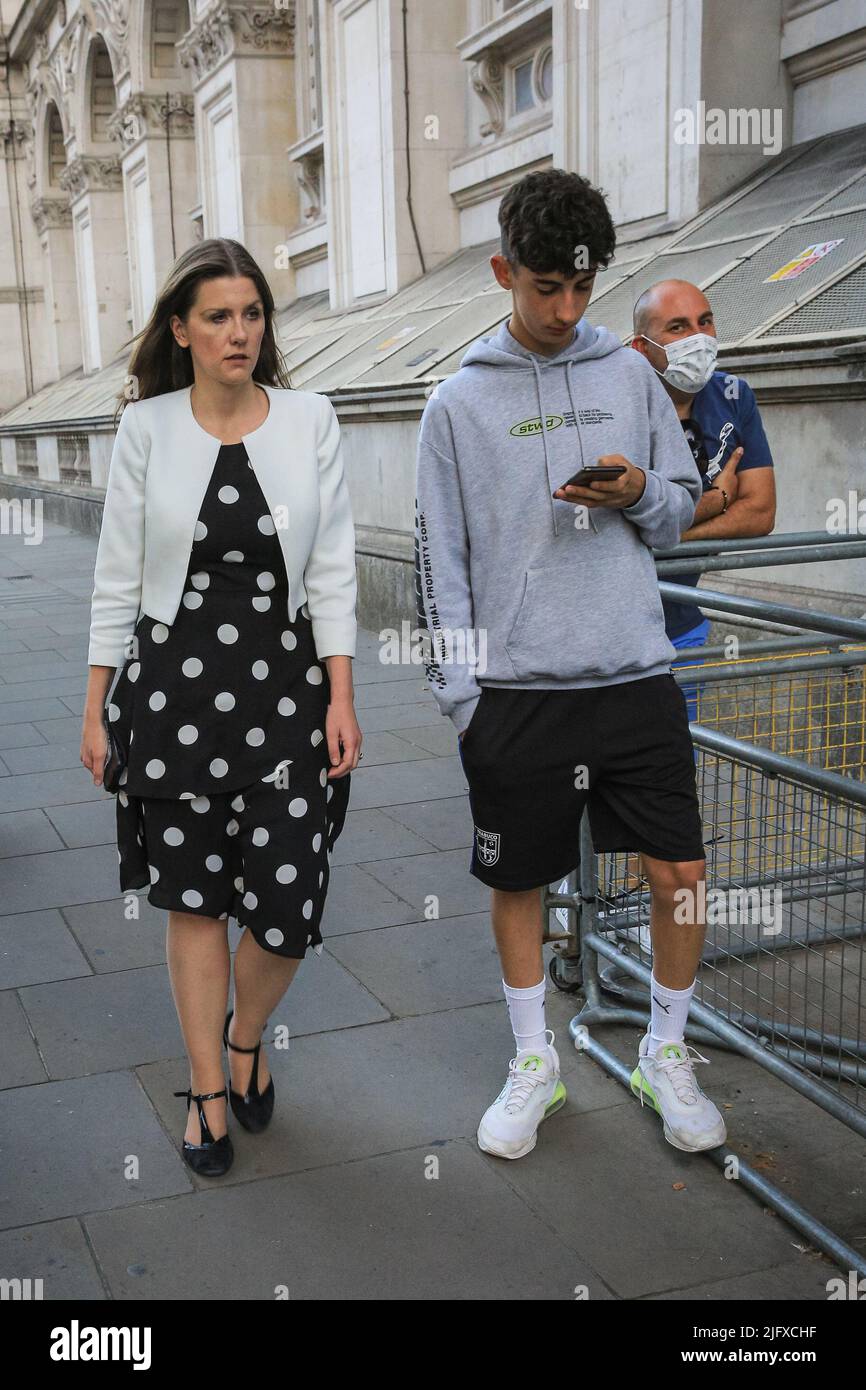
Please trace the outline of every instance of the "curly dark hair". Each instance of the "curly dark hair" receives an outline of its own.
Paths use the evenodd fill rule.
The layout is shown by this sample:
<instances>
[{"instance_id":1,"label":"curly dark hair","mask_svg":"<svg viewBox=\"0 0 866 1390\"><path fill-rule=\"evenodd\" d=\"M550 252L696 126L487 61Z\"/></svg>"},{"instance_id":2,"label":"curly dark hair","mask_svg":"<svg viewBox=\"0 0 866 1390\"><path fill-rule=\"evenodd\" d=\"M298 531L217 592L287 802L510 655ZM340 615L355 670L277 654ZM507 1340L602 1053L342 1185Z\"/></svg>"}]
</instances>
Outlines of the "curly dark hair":
<instances>
[{"instance_id":1,"label":"curly dark hair","mask_svg":"<svg viewBox=\"0 0 866 1390\"><path fill-rule=\"evenodd\" d=\"M498 215L501 232L501 252L513 269L519 264L536 273L556 271L572 279L584 266L577 263L577 247L584 247L590 268L605 268L615 249L616 235L603 193L579 174L556 168L530 172L509 189L500 203Z\"/></svg>"}]
</instances>

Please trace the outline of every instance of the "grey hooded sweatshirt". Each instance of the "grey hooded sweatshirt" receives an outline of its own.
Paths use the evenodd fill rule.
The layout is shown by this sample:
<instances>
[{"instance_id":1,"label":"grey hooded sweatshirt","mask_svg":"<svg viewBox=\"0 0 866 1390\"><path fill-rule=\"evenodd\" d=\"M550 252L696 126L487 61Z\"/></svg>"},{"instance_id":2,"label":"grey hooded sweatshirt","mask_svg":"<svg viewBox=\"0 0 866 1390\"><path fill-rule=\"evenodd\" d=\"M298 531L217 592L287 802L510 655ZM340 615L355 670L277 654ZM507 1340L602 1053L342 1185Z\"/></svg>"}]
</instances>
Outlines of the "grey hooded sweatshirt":
<instances>
[{"instance_id":1,"label":"grey hooded sweatshirt","mask_svg":"<svg viewBox=\"0 0 866 1390\"><path fill-rule=\"evenodd\" d=\"M430 642L426 671L434 697L460 733L468 727L484 687L559 689L605 686L667 672L677 652L668 638L651 549L675 546L692 521L703 485L673 404L648 361L606 329L581 320L570 343L553 356L533 353L516 341L504 322L492 336L478 339L463 356L459 370L435 386L422 415L417 456L415 558L418 623ZM583 507L551 497L579 468L617 452L646 472L645 492L628 508Z\"/></svg>"}]
</instances>

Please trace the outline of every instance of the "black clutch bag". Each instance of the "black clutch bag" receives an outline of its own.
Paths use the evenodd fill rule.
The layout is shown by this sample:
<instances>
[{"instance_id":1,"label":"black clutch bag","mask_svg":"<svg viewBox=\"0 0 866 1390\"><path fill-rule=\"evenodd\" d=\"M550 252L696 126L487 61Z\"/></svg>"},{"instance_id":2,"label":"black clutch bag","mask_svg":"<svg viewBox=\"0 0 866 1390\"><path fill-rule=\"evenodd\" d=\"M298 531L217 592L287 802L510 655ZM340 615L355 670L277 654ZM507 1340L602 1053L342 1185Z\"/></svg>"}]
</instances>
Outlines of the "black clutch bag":
<instances>
[{"instance_id":1,"label":"black clutch bag","mask_svg":"<svg viewBox=\"0 0 866 1390\"><path fill-rule=\"evenodd\" d=\"M107 749L103 772L103 786L109 793L116 794L119 789L119 779L126 765L125 751L113 731L103 711L103 721L107 736Z\"/></svg>"}]
</instances>

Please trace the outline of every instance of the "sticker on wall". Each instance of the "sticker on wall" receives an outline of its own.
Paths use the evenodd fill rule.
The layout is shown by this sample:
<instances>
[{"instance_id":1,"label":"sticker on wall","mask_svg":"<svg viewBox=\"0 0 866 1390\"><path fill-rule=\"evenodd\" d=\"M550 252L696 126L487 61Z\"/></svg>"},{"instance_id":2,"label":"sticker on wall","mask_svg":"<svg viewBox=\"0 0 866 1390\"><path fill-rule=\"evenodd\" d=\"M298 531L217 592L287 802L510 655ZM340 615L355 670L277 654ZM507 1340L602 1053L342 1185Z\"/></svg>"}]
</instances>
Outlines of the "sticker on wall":
<instances>
[{"instance_id":1,"label":"sticker on wall","mask_svg":"<svg viewBox=\"0 0 866 1390\"><path fill-rule=\"evenodd\" d=\"M843 242L844 238L812 244L807 247L791 260L766 278L762 283L789 280L799 275Z\"/></svg>"},{"instance_id":2,"label":"sticker on wall","mask_svg":"<svg viewBox=\"0 0 866 1390\"><path fill-rule=\"evenodd\" d=\"M410 325L403 328L390 337L376 344L374 350L378 352L388 350L410 335L414 334L417 330L414 325Z\"/></svg>"}]
</instances>

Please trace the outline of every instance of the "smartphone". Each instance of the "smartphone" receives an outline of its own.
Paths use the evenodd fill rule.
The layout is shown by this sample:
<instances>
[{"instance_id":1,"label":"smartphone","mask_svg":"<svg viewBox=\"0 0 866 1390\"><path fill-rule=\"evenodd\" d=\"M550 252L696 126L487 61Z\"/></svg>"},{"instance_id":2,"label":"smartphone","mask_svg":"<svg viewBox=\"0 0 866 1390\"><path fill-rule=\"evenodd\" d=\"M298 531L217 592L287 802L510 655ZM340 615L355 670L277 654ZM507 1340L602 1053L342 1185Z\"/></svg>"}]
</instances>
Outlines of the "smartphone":
<instances>
[{"instance_id":1,"label":"smartphone","mask_svg":"<svg viewBox=\"0 0 866 1390\"><path fill-rule=\"evenodd\" d=\"M564 487L569 485L582 486L589 486L593 480L612 480L627 471L625 465L595 465L597 466L584 467L560 486Z\"/></svg>"}]
</instances>

